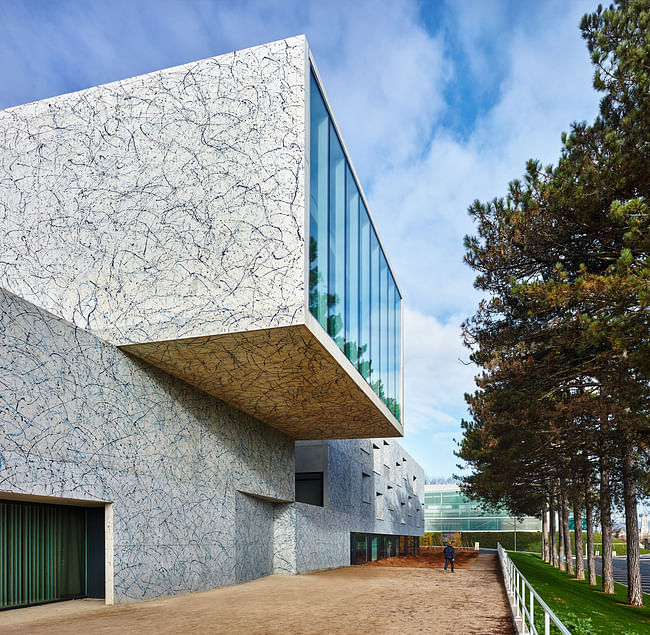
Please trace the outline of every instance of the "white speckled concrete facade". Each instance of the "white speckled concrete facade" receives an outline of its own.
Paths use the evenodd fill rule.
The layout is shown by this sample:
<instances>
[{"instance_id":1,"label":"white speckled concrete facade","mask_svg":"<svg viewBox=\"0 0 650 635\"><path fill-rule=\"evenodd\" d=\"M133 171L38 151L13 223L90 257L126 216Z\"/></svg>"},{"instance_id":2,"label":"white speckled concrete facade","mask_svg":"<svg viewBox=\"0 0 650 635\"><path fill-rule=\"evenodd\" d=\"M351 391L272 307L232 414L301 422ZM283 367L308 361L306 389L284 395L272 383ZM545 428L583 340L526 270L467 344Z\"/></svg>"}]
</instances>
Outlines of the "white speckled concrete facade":
<instances>
[{"instance_id":1,"label":"white speckled concrete facade","mask_svg":"<svg viewBox=\"0 0 650 635\"><path fill-rule=\"evenodd\" d=\"M295 527L296 571L300 572L344 566L350 563L350 532L374 534L420 536L424 533L423 527L424 471L394 439L379 439L335 440L321 442L325 462L326 494L325 506L321 507L299 503L295 504L296 522ZM297 446L297 465L300 452L307 443Z\"/></svg>"},{"instance_id":2,"label":"white speckled concrete facade","mask_svg":"<svg viewBox=\"0 0 650 635\"><path fill-rule=\"evenodd\" d=\"M231 584L269 573L273 560L272 501L291 501L294 497L294 441L284 434L126 354L122 351L4 291L0 291L0 499L8 494L112 502L114 518L114 590L116 602L133 601ZM249 533L267 531L263 538Z\"/></svg>"},{"instance_id":3,"label":"white speckled concrete facade","mask_svg":"<svg viewBox=\"0 0 650 635\"><path fill-rule=\"evenodd\" d=\"M13 108L0 112L0 287L114 344L296 438L322 438L323 422L298 401L285 409L287 398L310 390L332 409L326 420L329 438L402 434L404 429L309 313L305 285L308 255L306 87L309 81L309 54L305 38L300 36ZM319 374L293 367L297 341L312 349L313 367L331 369ZM261 333L237 360L236 374L231 367L234 337ZM278 368L278 349L289 354ZM239 385L238 396L223 386Z\"/></svg>"},{"instance_id":4,"label":"white speckled concrete facade","mask_svg":"<svg viewBox=\"0 0 650 635\"><path fill-rule=\"evenodd\" d=\"M304 85L306 41L298 37L13 108L0 113L0 286L113 344L151 342L303 323L304 297Z\"/></svg>"},{"instance_id":5,"label":"white speckled concrete facade","mask_svg":"<svg viewBox=\"0 0 650 635\"><path fill-rule=\"evenodd\" d=\"M423 535L422 506L423 471L393 439L323 441L327 490L324 508L294 502L294 442L291 438L137 359L19 298L0 289L0 419L2 442L0 449L0 499L18 497L27 500L112 503L114 577L111 590L117 603L205 589L247 581L271 573L295 573L350 565L350 532L408 535Z\"/></svg>"},{"instance_id":6,"label":"white speckled concrete facade","mask_svg":"<svg viewBox=\"0 0 650 635\"><path fill-rule=\"evenodd\" d=\"M350 564L350 532L422 535L421 470L389 437L402 433L402 427L307 310L305 85L309 77L309 56L305 37L297 37L0 112L0 499L105 507L106 601L121 603L239 583L272 573L295 573ZM327 492L324 508L294 502L295 439L340 438L323 444ZM407 478L391 464L408 457ZM349 439L379 434L387 438L372 440Z\"/></svg>"}]
</instances>

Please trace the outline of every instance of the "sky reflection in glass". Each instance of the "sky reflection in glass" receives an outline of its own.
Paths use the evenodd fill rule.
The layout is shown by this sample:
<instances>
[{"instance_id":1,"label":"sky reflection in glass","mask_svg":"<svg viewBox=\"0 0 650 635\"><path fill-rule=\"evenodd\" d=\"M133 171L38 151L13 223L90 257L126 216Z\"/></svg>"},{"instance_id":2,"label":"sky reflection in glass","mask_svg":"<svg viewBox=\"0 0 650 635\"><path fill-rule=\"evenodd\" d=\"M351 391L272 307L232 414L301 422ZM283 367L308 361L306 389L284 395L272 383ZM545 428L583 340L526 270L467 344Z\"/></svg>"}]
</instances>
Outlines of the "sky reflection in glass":
<instances>
[{"instance_id":1,"label":"sky reflection in glass","mask_svg":"<svg viewBox=\"0 0 650 635\"><path fill-rule=\"evenodd\" d=\"M310 311L397 419L401 421L401 298L375 231L315 79L312 74L310 92L310 242L309 302Z\"/></svg>"}]
</instances>

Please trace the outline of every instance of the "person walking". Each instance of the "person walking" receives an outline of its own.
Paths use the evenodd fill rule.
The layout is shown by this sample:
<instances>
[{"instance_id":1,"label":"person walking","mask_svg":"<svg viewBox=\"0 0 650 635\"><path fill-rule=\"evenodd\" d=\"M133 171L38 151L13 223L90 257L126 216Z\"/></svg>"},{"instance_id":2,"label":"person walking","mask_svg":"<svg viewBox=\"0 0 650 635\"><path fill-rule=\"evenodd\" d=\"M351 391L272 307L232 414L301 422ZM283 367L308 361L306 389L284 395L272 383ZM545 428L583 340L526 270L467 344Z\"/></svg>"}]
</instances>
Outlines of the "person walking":
<instances>
[{"instance_id":1,"label":"person walking","mask_svg":"<svg viewBox=\"0 0 650 635\"><path fill-rule=\"evenodd\" d=\"M451 564L451 572L454 573L454 568L455 550L453 546L450 540L444 550L445 561L444 570L446 574L448 565Z\"/></svg>"}]
</instances>

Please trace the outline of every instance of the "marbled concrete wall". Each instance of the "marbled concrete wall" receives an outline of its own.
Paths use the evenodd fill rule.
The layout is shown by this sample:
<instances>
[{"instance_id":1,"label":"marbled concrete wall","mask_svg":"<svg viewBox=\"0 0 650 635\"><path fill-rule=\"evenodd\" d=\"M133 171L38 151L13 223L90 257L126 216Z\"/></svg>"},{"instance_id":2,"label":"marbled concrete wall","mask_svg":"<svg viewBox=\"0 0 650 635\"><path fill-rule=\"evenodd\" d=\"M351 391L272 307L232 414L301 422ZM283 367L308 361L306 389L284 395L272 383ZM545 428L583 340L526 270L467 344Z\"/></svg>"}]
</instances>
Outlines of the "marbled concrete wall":
<instances>
[{"instance_id":1,"label":"marbled concrete wall","mask_svg":"<svg viewBox=\"0 0 650 635\"><path fill-rule=\"evenodd\" d=\"M327 335L305 308L306 244L306 151L305 90L308 55L306 39L300 36L9 109L0 113L0 287L109 342L295 438L334 438L402 434L403 428Z\"/></svg>"},{"instance_id":2,"label":"marbled concrete wall","mask_svg":"<svg viewBox=\"0 0 650 635\"><path fill-rule=\"evenodd\" d=\"M403 429L348 360L333 357L324 345L306 325L293 326L179 340L126 346L122 349L273 426L296 439L315 439L360 437L370 433L396 436Z\"/></svg>"},{"instance_id":3,"label":"marbled concrete wall","mask_svg":"<svg viewBox=\"0 0 650 635\"><path fill-rule=\"evenodd\" d=\"M296 571L301 572L350 565L350 532L423 536L424 471L401 446L392 439L374 439L324 441L327 448L327 501L324 507L296 503Z\"/></svg>"},{"instance_id":4,"label":"marbled concrete wall","mask_svg":"<svg viewBox=\"0 0 650 635\"><path fill-rule=\"evenodd\" d=\"M118 349L0 289L0 498L2 492L114 502L115 599L117 603L216 587L237 582L236 545L244 526L244 508L235 504L236 496L254 505L260 502L238 492L287 501L294 498L294 440L233 408L133 358ZM251 549L266 550L265 572L273 561L271 528L265 545L253 543ZM252 564L240 574L248 576ZM261 503L268 513L271 503Z\"/></svg>"},{"instance_id":5,"label":"marbled concrete wall","mask_svg":"<svg viewBox=\"0 0 650 635\"><path fill-rule=\"evenodd\" d=\"M253 580L273 573L274 565L273 529L274 517L272 503L237 491L236 496L235 558L235 579L237 583Z\"/></svg>"},{"instance_id":6,"label":"marbled concrete wall","mask_svg":"<svg viewBox=\"0 0 650 635\"><path fill-rule=\"evenodd\" d=\"M305 87L306 40L301 36L5 110L0 117L0 286L114 344L159 341L304 323Z\"/></svg>"},{"instance_id":7,"label":"marbled concrete wall","mask_svg":"<svg viewBox=\"0 0 650 635\"><path fill-rule=\"evenodd\" d=\"M296 503L278 503L273 505L273 572L277 574L294 574L297 572L296 563L296 546L295 542L296 528Z\"/></svg>"}]
</instances>

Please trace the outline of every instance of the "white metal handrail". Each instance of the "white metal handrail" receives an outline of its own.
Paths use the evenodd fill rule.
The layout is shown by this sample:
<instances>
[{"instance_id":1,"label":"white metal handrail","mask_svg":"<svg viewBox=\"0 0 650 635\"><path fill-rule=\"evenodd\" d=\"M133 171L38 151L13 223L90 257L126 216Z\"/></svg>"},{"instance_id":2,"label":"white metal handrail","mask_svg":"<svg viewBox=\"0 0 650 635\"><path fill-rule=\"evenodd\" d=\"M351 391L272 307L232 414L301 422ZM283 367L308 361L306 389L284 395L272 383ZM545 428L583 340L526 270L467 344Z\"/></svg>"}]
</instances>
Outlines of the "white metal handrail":
<instances>
[{"instance_id":1,"label":"white metal handrail","mask_svg":"<svg viewBox=\"0 0 650 635\"><path fill-rule=\"evenodd\" d=\"M544 635L550 635L550 627L551 621L563 635L572 635L569 631L555 615L513 563L502 545L498 543L497 548L507 593L517 630L521 634L540 635L534 623L535 603L539 604L544 614ZM528 590L528 605L526 601L526 590Z\"/></svg>"}]
</instances>

